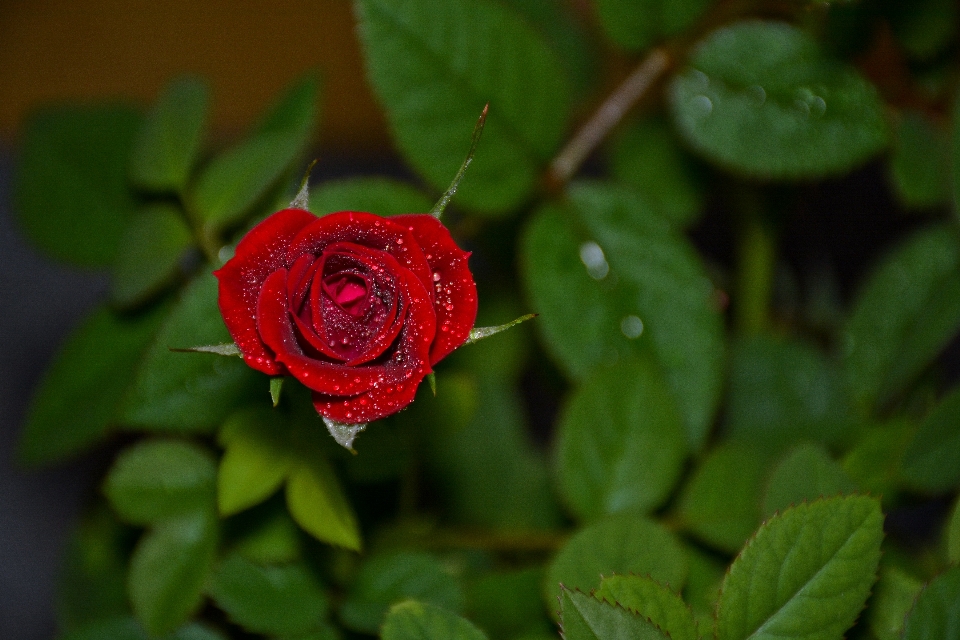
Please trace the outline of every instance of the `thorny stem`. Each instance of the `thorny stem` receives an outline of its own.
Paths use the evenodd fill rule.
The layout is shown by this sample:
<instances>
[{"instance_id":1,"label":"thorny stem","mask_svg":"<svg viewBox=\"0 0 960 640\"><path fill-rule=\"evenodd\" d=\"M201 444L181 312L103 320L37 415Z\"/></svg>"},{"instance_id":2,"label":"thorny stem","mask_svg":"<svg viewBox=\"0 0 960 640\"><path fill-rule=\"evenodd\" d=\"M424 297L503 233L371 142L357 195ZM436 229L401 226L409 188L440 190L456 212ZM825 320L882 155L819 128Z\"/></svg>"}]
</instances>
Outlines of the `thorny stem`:
<instances>
[{"instance_id":1,"label":"thorny stem","mask_svg":"<svg viewBox=\"0 0 960 640\"><path fill-rule=\"evenodd\" d=\"M671 62L670 57L664 49L658 48L651 51L635 69L600 106L554 159L549 168L547 182L552 186L562 186L570 180L589 155L596 149L630 109L638 102L669 67Z\"/></svg>"}]
</instances>

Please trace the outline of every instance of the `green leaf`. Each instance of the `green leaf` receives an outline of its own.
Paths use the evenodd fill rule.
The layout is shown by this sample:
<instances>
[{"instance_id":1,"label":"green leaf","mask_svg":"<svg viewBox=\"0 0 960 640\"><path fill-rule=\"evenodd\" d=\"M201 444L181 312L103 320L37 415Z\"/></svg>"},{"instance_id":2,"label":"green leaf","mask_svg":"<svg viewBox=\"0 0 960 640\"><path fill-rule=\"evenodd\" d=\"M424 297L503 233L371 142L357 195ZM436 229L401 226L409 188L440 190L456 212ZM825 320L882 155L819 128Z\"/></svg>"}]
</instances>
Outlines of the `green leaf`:
<instances>
[{"instance_id":1,"label":"green leaf","mask_svg":"<svg viewBox=\"0 0 960 640\"><path fill-rule=\"evenodd\" d=\"M141 211L133 217L124 232L114 267L111 294L113 301L122 307L130 307L147 300L181 272L181 262L186 251L193 246L193 237L190 229L184 221L183 212L177 207L167 204L154 204Z\"/></svg>"},{"instance_id":2,"label":"green leaf","mask_svg":"<svg viewBox=\"0 0 960 640\"><path fill-rule=\"evenodd\" d=\"M122 520L129 523L144 525L183 515L212 506L215 494L216 466L208 451L192 443L175 440L145 440L119 454L108 474L103 489L112 506Z\"/></svg>"},{"instance_id":3,"label":"green leaf","mask_svg":"<svg viewBox=\"0 0 960 640\"><path fill-rule=\"evenodd\" d=\"M58 636L58 640L226 640L225 636L201 624L191 623L161 637L148 634L137 620L129 616L118 616L87 625L72 632Z\"/></svg>"},{"instance_id":4,"label":"green leaf","mask_svg":"<svg viewBox=\"0 0 960 640\"><path fill-rule=\"evenodd\" d=\"M226 421L219 434L219 442L226 448L217 472L217 501L219 512L222 516L232 515L258 504L278 490L294 465L294 449L288 434L289 428L283 416L264 406L259 406L236 412Z\"/></svg>"},{"instance_id":5,"label":"green leaf","mask_svg":"<svg viewBox=\"0 0 960 640\"><path fill-rule=\"evenodd\" d=\"M874 87L852 68L826 58L813 38L793 26L775 22L745 21L716 30L696 48L688 68L674 79L669 89L672 113L680 132L695 150L714 162L749 176L770 179L800 179L840 174L861 164L880 151L887 142L887 130L882 105Z\"/></svg>"},{"instance_id":6,"label":"green leaf","mask_svg":"<svg viewBox=\"0 0 960 640\"><path fill-rule=\"evenodd\" d=\"M862 609L875 579L880 553L883 518L878 500L859 495L822 500L790 509L766 522L733 563L724 582L717 608L717 640L776 638L832 639L840 637L851 626Z\"/></svg>"},{"instance_id":7,"label":"green leaf","mask_svg":"<svg viewBox=\"0 0 960 640\"><path fill-rule=\"evenodd\" d=\"M213 564L217 542L216 520L212 513L201 511L186 516L164 521L143 536L133 553L128 578L128 593L136 617L153 636L168 633L183 623L201 605L202 589Z\"/></svg>"},{"instance_id":8,"label":"green leaf","mask_svg":"<svg viewBox=\"0 0 960 640\"><path fill-rule=\"evenodd\" d=\"M489 214L503 213L518 205L533 191L541 169L560 142L567 121L569 88L561 64L542 36L507 7L489 0L452 0L439 5L428 0L406 0L402 2L379 0L356 0L361 39L371 80L384 108L397 145L414 168L438 191L445 190L469 148L469 135L485 103L491 104L482 143L456 199L463 207Z\"/></svg>"},{"instance_id":9,"label":"green leaf","mask_svg":"<svg viewBox=\"0 0 960 640\"><path fill-rule=\"evenodd\" d=\"M901 491L901 462L906 448L915 431L914 424L901 420L895 420L888 423L872 424L864 432L861 438L842 460L842 465L845 471L861 491L883 497L884 504L892 504Z\"/></svg>"},{"instance_id":10,"label":"green leaf","mask_svg":"<svg viewBox=\"0 0 960 640\"><path fill-rule=\"evenodd\" d=\"M850 494L857 488L838 462L832 459L827 451L819 445L803 444L793 449L776 465L768 481L763 504L763 517L768 517L793 505L823 497L830 497L839 494Z\"/></svg>"},{"instance_id":11,"label":"green leaf","mask_svg":"<svg viewBox=\"0 0 960 640\"><path fill-rule=\"evenodd\" d=\"M286 488L286 499L291 516L306 531L319 540L344 547L354 551L360 551L362 543L356 518L335 474L328 461L320 455L311 455L300 461L291 469Z\"/></svg>"},{"instance_id":12,"label":"green leaf","mask_svg":"<svg viewBox=\"0 0 960 640\"><path fill-rule=\"evenodd\" d=\"M401 181L386 177L370 176L327 181L313 188L310 194L310 210L317 215L340 211L365 211L385 216L409 213L424 213L429 211L433 204L430 198L414 187Z\"/></svg>"},{"instance_id":13,"label":"green leaf","mask_svg":"<svg viewBox=\"0 0 960 640\"><path fill-rule=\"evenodd\" d=\"M214 345L206 345L183 348L170 348L170 351L180 353L207 353L225 356L229 356L242 357L242 354L236 344L231 342Z\"/></svg>"},{"instance_id":14,"label":"green leaf","mask_svg":"<svg viewBox=\"0 0 960 640\"><path fill-rule=\"evenodd\" d=\"M957 32L958 12L956 4L950 0L915 0L909 3L894 3L887 6L889 24L900 45L911 58L922 60L929 60L948 47L955 37Z\"/></svg>"},{"instance_id":15,"label":"green leaf","mask_svg":"<svg viewBox=\"0 0 960 640\"><path fill-rule=\"evenodd\" d=\"M230 342L230 336L225 327L217 303L217 282L213 274L205 273L194 280L184 291L147 352L145 359L134 373L133 387L123 403L123 419L129 426L152 431L173 432L208 431L220 423L239 401L258 391L262 378L239 359L213 357L204 353L172 353L171 348Z\"/></svg>"},{"instance_id":16,"label":"green leaf","mask_svg":"<svg viewBox=\"0 0 960 640\"><path fill-rule=\"evenodd\" d=\"M226 535L231 539L228 543L231 550L253 562L262 565L291 563L301 558L302 532L290 516L282 499L275 499L265 506L227 520L226 525L227 530Z\"/></svg>"},{"instance_id":17,"label":"green leaf","mask_svg":"<svg viewBox=\"0 0 960 640\"><path fill-rule=\"evenodd\" d=\"M668 36L680 34L699 18L704 11L710 4L709 0L597 0L596 4L601 23L609 37L620 46L628 50L638 52L643 51L659 40Z\"/></svg>"},{"instance_id":18,"label":"green leaf","mask_svg":"<svg viewBox=\"0 0 960 640\"><path fill-rule=\"evenodd\" d=\"M685 487L679 499L678 515L684 527L703 541L723 551L736 552L755 529L760 521L760 508L762 485L769 464L767 458L758 451L745 445L725 444L714 449L702 460Z\"/></svg>"},{"instance_id":19,"label":"green leaf","mask_svg":"<svg viewBox=\"0 0 960 640\"><path fill-rule=\"evenodd\" d=\"M929 493L945 493L960 485L960 386L950 392L922 423L903 455L902 475L912 487Z\"/></svg>"},{"instance_id":20,"label":"green leaf","mask_svg":"<svg viewBox=\"0 0 960 640\"><path fill-rule=\"evenodd\" d=\"M215 570L208 592L218 606L226 613L230 620L250 632L279 635L286 634L291 635L304 634L322 623L329 607L326 595L317 579L304 564L293 564L278 566L260 566L238 555L230 555Z\"/></svg>"},{"instance_id":21,"label":"green leaf","mask_svg":"<svg viewBox=\"0 0 960 640\"><path fill-rule=\"evenodd\" d=\"M889 164L889 175L900 201L907 207L920 208L929 208L945 203L950 198L949 153L945 134L921 112L905 111L899 119L893 142L893 151Z\"/></svg>"},{"instance_id":22,"label":"green leaf","mask_svg":"<svg viewBox=\"0 0 960 640\"><path fill-rule=\"evenodd\" d=\"M695 617L699 629L703 630L712 629L715 619L714 615L716 602L727 567L726 562L718 556L695 547L687 547L687 552L690 568L687 582L682 593L684 601L689 604Z\"/></svg>"},{"instance_id":23,"label":"green leaf","mask_svg":"<svg viewBox=\"0 0 960 640\"><path fill-rule=\"evenodd\" d=\"M859 293L845 330L844 343L845 367L849 386L855 398L866 406L884 402L898 395L943 348L960 328L960 243L953 227L935 226L919 232L898 247L876 268Z\"/></svg>"},{"instance_id":24,"label":"green leaf","mask_svg":"<svg viewBox=\"0 0 960 640\"><path fill-rule=\"evenodd\" d=\"M562 587L560 601L560 617L563 640L665 640L669 637L648 620L625 609L596 599L579 592Z\"/></svg>"},{"instance_id":25,"label":"green leaf","mask_svg":"<svg viewBox=\"0 0 960 640\"><path fill-rule=\"evenodd\" d=\"M466 609L471 620L495 638L521 638L540 631L555 638L555 627L544 609L541 594L544 574L540 566L513 570L499 570L486 573L468 585Z\"/></svg>"},{"instance_id":26,"label":"green leaf","mask_svg":"<svg viewBox=\"0 0 960 640\"><path fill-rule=\"evenodd\" d=\"M960 499L958 499L953 508L947 527L946 536L947 556L949 561L956 564L960 564Z\"/></svg>"},{"instance_id":27,"label":"green leaf","mask_svg":"<svg viewBox=\"0 0 960 640\"><path fill-rule=\"evenodd\" d=\"M930 640L941 638L955 637L960 625L960 567L954 566L943 573L929 583L919 595L913 608L907 617L904 624L903 640Z\"/></svg>"},{"instance_id":28,"label":"green leaf","mask_svg":"<svg viewBox=\"0 0 960 640\"><path fill-rule=\"evenodd\" d=\"M681 597L648 577L635 575L614 575L604 577L599 588L592 594L595 598L624 608L647 619L664 632L673 640L698 640L699 636L690 606L685 604Z\"/></svg>"},{"instance_id":29,"label":"green leaf","mask_svg":"<svg viewBox=\"0 0 960 640\"><path fill-rule=\"evenodd\" d=\"M209 90L207 82L197 77L186 76L175 79L167 86L142 123L135 141L130 162L130 179L136 186L150 191L182 193L186 185L199 153L208 112Z\"/></svg>"},{"instance_id":30,"label":"green leaf","mask_svg":"<svg viewBox=\"0 0 960 640\"><path fill-rule=\"evenodd\" d=\"M552 608L559 593L559 585L588 592L600 586L602 576L607 576L613 573L647 575L658 582L679 590L683 587L688 571L688 563L683 550L672 534L661 526L640 515L623 513L597 521L572 536L554 559L548 569L545 594L548 605Z\"/></svg>"},{"instance_id":31,"label":"green leaf","mask_svg":"<svg viewBox=\"0 0 960 640\"><path fill-rule=\"evenodd\" d=\"M407 601L392 607L383 623L381 634L382 640L487 640L487 636L467 620L432 604L414 601Z\"/></svg>"},{"instance_id":32,"label":"green leaf","mask_svg":"<svg viewBox=\"0 0 960 640\"><path fill-rule=\"evenodd\" d=\"M208 230L219 230L241 221L293 165L311 142L316 115L318 86L316 79L310 76L297 82L266 115L251 137L217 157L202 170L188 197L192 211L203 223Z\"/></svg>"},{"instance_id":33,"label":"green leaf","mask_svg":"<svg viewBox=\"0 0 960 640\"><path fill-rule=\"evenodd\" d=\"M666 500L679 478L687 452L686 441L679 413L659 370L650 361L632 360L597 371L579 386L562 414L557 437L557 470L561 494L572 511L583 520L625 510L649 512Z\"/></svg>"},{"instance_id":34,"label":"green leaf","mask_svg":"<svg viewBox=\"0 0 960 640\"><path fill-rule=\"evenodd\" d=\"M104 437L115 423L118 406L131 383L129 377L123 373L135 368L161 323L168 307L161 307L146 314L132 317L118 316L103 308L96 309L70 336L46 372L32 400L18 447L19 460L32 465L52 463L80 452Z\"/></svg>"},{"instance_id":35,"label":"green leaf","mask_svg":"<svg viewBox=\"0 0 960 640\"><path fill-rule=\"evenodd\" d=\"M901 640L905 618L923 587L923 582L893 566L882 567L868 610L869 625L877 640Z\"/></svg>"},{"instance_id":36,"label":"green leaf","mask_svg":"<svg viewBox=\"0 0 960 640\"><path fill-rule=\"evenodd\" d=\"M340 618L347 627L355 631L375 634L391 606L406 599L411 598L428 605L434 605L453 612L459 612L463 609L464 594L457 580L446 566L435 555L419 552L404 551L372 556L363 563L339 612Z\"/></svg>"},{"instance_id":37,"label":"green leaf","mask_svg":"<svg viewBox=\"0 0 960 640\"><path fill-rule=\"evenodd\" d=\"M126 222L134 212L134 203L127 185L127 162L140 119L137 110L119 105L48 108L32 115L24 124L15 190L15 207L24 231L37 246L55 258L84 266L101 267L110 265L115 258Z\"/></svg>"},{"instance_id":38,"label":"green leaf","mask_svg":"<svg viewBox=\"0 0 960 640\"><path fill-rule=\"evenodd\" d=\"M665 373L668 385L678 403L690 448L697 451L705 440L720 393L724 355L723 328L713 288L692 245L630 190L610 185L583 183L570 187L571 210L548 207L541 210L526 230L522 243L522 269L532 309L540 314L536 324L552 354L571 376L583 379L594 367L636 354L652 354Z\"/></svg>"}]
</instances>

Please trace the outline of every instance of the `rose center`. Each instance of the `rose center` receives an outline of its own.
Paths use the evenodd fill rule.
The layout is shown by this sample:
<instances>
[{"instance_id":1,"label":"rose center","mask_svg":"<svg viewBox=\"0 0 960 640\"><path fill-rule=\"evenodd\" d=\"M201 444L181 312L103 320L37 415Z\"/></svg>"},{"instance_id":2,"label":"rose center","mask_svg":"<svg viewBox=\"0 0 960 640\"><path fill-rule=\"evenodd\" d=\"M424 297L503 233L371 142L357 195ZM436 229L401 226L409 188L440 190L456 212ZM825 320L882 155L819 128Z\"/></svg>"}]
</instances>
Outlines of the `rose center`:
<instances>
[{"instance_id":1,"label":"rose center","mask_svg":"<svg viewBox=\"0 0 960 640\"><path fill-rule=\"evenodd\" d=\"M368 284L365 279L355 274L348 274L340 273L329 276L322 281L324 290L331 300L335 302L339 307L354 317L359 317L363 315L369 306L368 293Z\"/></svg>"}]
</instances>

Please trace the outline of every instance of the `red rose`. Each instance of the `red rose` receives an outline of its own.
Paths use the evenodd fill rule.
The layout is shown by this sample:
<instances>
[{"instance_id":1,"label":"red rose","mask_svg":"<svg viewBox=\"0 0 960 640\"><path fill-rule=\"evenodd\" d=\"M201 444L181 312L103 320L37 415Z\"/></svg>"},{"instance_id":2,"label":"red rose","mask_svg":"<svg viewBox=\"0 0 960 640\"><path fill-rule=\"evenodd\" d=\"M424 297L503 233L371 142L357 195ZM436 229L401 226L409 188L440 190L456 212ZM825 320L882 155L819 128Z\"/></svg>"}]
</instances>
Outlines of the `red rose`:
<instances>
[{"instance_id":1,"label":"red rose","mask_svg":"<svg viewBox=\"0 0 960 640\"><path fill-rule=\"evenodd\" d=\"M290 374L312 390L315 407L322 416L344 423L364 423L395 413L413 400L417 387L432 366L465 342L474 323L477 309L476 286L467 265L469 254L461 250L438 219L422 213L386 218L363 212L337 212L319 218L302 209L288 209L275 213L251 230L238 244L234 257L215 273L219 280L219 304L225 323L248 365L270 375Z\"/></svg>"}]
</instances>

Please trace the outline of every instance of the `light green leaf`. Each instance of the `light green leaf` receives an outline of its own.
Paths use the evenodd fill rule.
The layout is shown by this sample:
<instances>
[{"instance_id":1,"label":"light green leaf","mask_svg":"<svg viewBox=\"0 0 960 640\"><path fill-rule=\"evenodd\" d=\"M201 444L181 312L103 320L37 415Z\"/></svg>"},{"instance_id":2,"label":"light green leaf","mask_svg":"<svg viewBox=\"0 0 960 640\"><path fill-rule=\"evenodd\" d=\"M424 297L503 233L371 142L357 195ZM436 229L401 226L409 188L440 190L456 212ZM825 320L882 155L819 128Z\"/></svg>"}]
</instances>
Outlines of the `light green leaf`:
<instances>
[{"instance_id":1,"label":"light green leaf","mask_svg":"<svg viewBox=\"0 0 960 640\"><path fill-rule=\"evenodd\" d=\"M391 178L375 176L368 176L327 181L312 188L310 195L310 211L319 216L338 211L363 211L385 216L410 213L427 213L434 204L429 197L414 187L404 182Z\"/></svg>"},{"instance_id":2,"label":"light green leaf","mask_svg":"<svg viewBox=\"0 0 960 640\"><path fill-rule=\"evenodd\" d=\"M134 201L127 185L127 162L141 117L133 108L117 105L49 108L33 114L24 125L15 188L15 209L26 235L41 249L57 259L85 266L102 267L110 265L115 259L123 231L134 210Z\"/></svg>"},{"instance_id":3,"label":"light green leaf","mask_svg":"<svg viewBox=\"0 0 960 640\"><path fill-rule=\"evenodd\" d=\"M557 470L561 494L572 511L582 519L591 519L610 513L628 510L646 512L653 510L665 501L679 478L687 450L685 436L679 413L659 370L649 361L634 360L622 362L610 368L599 369L576 390L562 414L557 437Z\"/></svg>"},{"instance_id":4,"label":"light green leaf","mask_svg":"<svg viewBox=\"0 0 960 640\"><path fill-rule=\"evenodd\" d=\"M874 87L852 68L826 58L813 38L793 26L776 22L744 21L714 31L695 50L688 68L674 79L669 89L671 109L680 132L694 149L707 158L740 173L760 178L781 179L814 178L842 173L862 163L881 151L888 139L882 104Z\"/></svg>"},{"instance_id":5,"label":"light green leaf","mask_svg":"<svg viewBox=\"0 0 960 640\"><path fill-rule=\"evenodd\" d=\"M717 640L804 638L811 640L840 638L853 623L860 612L875 580L880 554L883 518L878 501L869 497L852 496L822 500L790 509L766 522L733 563L724 582L717 608Z\"/></svg>"},{"instance_id":6,"label":"light green leaf","mask_svg":"<svg viewBox=\"0 0 960 640\"><path fill-rule=\"evenodd\" d=\"M326 615L329 605L321 584L304 564L292 564L277 566L261 566L235 554L223 560L215 571L207 591L218 606L226 613L230 620L248 631L272 635L297 635L305 633L320 625Z\"/></svg>"},{"instance_id":7,"label":"light green leaf","mask_svg":"<svg viewBox=\"0 0 960 640\"><path fill-rule=\"evenodd\" d=\"M625 49L638 52L645 50L657 41L669 36L681 33L695 21L710 4L709 0L597 0L596 4L601 23L611 39Z\"/></svg>"},{"instance_id":8,"label":"light green leaf","mask_svg":"<svg viewBox=\"0 0 960 640\"><path fill-rule=\"evenodd\" d=\"M25 463L35 465L55 462L84 450L105 436L115 423L118 407L131 382L125 373L135 368L148 347L169 308L165 306L133 317L120 317L103 308L97 309L71 334L46 372L32 400L18 447L18 458Z\"/></svg>"},{"instance_id":9,"label":"light green leaf","mask_svg":"<svg viewBox=\"0 0 960 640\"><path fill-rule=\"evenodd\" d=\"M219 441L226 449L220 463L217 476L217 502L219 511L222 516L232 515L260 503L279 489L294 464L294 451L288 435L289 429L283 417L267 407L258 406L235 413L226 421L219 434Z\"/></svg>"},{"instance_id":10,"label":"light green leaf","mask_svg":"<svg viewBox=\"0 0 960 640\"><path fill-rule=\"evenodd\" d=\"M840 494L850 494L857 488L838 462L834 461L822 446L810 444L803 444L793 449L776 465L768 481L763 503L763 517L768 517L793 505L823 497L830 497Z\"/></svg>"},{"instance_id":11,"label":"light green leaf","mask_svg":"<svg viewBox=\"0 0 960 640\"><path fill-rule=\"evenodd\" d=\"M960 567L954 565L929 583L919 595L913 608L907 617L904 624L903 640L930 640L955 637L960 629Z\"/></svg>"},{"instance_id":12,"label":"light green leaf","mask_svg":"<svg viewBox=\"0 0 960 640\"><path fill-rule=\"evenodd\" d=\"M153 636L168 633L183 623L201 605L202 589L213 564L217 542L216 520L212 513L202 511L162 522L142 537L133 553L128 578L128 592L135 616Z\"/></svg>"},{"instance_id":13,"label":"light green leaf","mask_svg":"<svg viewBox=\"0 0 960 640\"><path fill-rule=\"evenodd\" d=\"M182 193L188 180L199 153L208 112L209 94L208 84L200 78L186 76L174 80L167 86L142 123L135 141L130 162L130 179L136 186L150 191Z\"/></svg>"},{"instance_id":14,"label":"light green leaf","mask_svg":"<svg viewBox=\"0 0 960 640\"><path fill-rule=\"evenodd\" d=\"M960 386L950 392L922 423L903 455L902 475L912 487L929 493L944 493L956 488L960 483Z\"/></svg>"},{"instance_id":15,"label":"light green leaf","mask_svg":"<svg viewBox=\"0 0 960 640\"><path fill-rule=\"evenodd\" d=\"M425 0L358 0L356 4L361 38L372 84L383 104L397 144L410 163L438 192L447 188L469 147L470 133L485 103L491 104L482 143L456 198L462 206L488 214L502 214L519 204L534 189L539 172L561 140L567 120L569 88L559 60L542 37L509 8L489 0L452 0L439 4Z\"/></svg>"},{"instance_id":16,"label":"light green leaf","mask_svg":"<svg viewBox=\"0 0 960 640\"><path fill-rule=\"evenodd\" d=\"M381 632L381 640L487 640L487 636L467 620L432 604L414 601L406 601L391 608L384 622Z\"/></svg>"},{"instance_id":17,"label":"light green leaf","mask_svg":"<svg viewBox=\"0 0 960 640\"><path fill-rule=\"evenodd\" d=\"M889 164L889 174L897 195L906 207L929 208L945 203L950 197L949 156L947 136L922 113L915 111L905 111L899 119L895 133L893 151Z\"/></svg>"},{"instance_id":18,"label":"light green leaf","mask_svg":"<svg viewBox=\"0 0 960 640\"><path fill-rule=\"evenodd\" d=\"M905 618L923 587L923 582L892 565L881 568L879 579L875 588L868 611L868 622L877 640L901 640Z\"/></svg>"},{"instance_id":19,"label":"light green leaf","mask_svg":"<svg viewBox=\"0 0 960 640\"><path fill-rule=\"evenodd\" d=\"M952 510L952 514L948 522L946 536L947 556L950 562L960 565L960 498L958 498Z\"/></svg>"},{"instance_id":20,"label":"light green leaf","mask_svg":"<svg viewBox=\"0 0 960 640\"><path fill-rule=\"evenodd\" d=\"M697 626L690 608L680 596L648 577L635 575L615 575L604 577L599 588L591 595L610 604L615 604L645 618L667 634L673 640L698 640Z\"/></svg>"},{"instance_id":21,"label":"light green leaf","mask_svg":"<svg viewBox=\"0 0 960 640\"><path fill-rule=\"evenodd\" d=\"M286 488L286 498L289 511L294 520L306 531L319 540L344 547L354 551L360 551L362 543L356 518L335 474L328 461L320 455L313 455L300 460L290 471Z\"/></svg>"},{"instance_id":22,"label":"light green leaf","mask_svg":"<svg viewBox=\"0 0 960 640\"><path fill-rule=\"evenodd\" d=\"M180 209L169 204L154 204L135 215L128 225L123 235L113 273L111 296L116 303L123 307L130 307L147 300L181 271L181 262L186 251L193 246L193 237Z\"/></svg>"},{"instance_id":23,"label":"light green leaf","mask_svg":"<svg viewBox=\"0 0 960 640\"><path fill-rule=\"evenodd\" d=\"M560 617L563 640L665 640L670 637L665 634L646 618L619 607L563 587L561 591L560 604Z\"/></svg>"},{"instance_id":24,"label":"light green leaf","mask_svg":"<svg viewBox=\"0 0 960 640\"><path fill-rule=\"evenodd\" d=\"M633 192L625 188L595 183L581 183L570 187L571 210L564 211L552 206L540 211L525 232L521 249L522 269L532 308L540 314L536 325L553 355L571 376L582 379L595 367L637 354L651 354L663 369L682 416L690 449L699 450L707 434L720 392L724 355L722 324L712 285L693 246Z\"/></svg>"},{"instance_id":25,"label":"light green leaf","mask_svg":"<svg viewBox=\"0 0 960 640\"><path fill-rule=\"evenodd\" d=\"M954 229L946 226L936 226L918 232L892 252L873 272L858 295L845 330L844 349L846 376L853 396L865 406L872 406L897 396L936 356L960 328L960 242Z\"/></svg>"}]
</instances>

